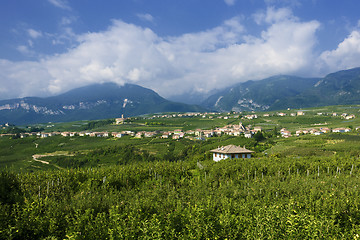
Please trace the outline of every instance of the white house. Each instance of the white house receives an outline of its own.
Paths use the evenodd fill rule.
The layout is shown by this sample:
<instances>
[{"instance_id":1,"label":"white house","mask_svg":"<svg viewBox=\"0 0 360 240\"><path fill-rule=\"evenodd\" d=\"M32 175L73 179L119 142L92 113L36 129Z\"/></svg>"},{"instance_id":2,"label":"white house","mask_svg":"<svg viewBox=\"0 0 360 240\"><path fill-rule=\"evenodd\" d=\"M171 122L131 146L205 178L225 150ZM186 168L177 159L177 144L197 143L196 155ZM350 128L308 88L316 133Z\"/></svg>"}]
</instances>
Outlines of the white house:
<instances>
[{"instance_id":1,"label":"white house","mask_svg":"<svg viewBox=\"0 0 360 240\"><path fill-rule=\"evenodd\" d=\"M161 137L161 138L165 139L169 138L169 134L167 133L163 133Z\"/></svg>"},{"instance_id":2,"label":"white house","mask_svg":"<svg viewBox=\"0 0 360 240\"><path fill-rule=\"evenodd\" d=\"M244 134L245 138L252 138L252 133L250 132L245 132Z\"/></svg>"},{"instance_id":3,"label":"white house","mask_svg":"<svg viewBox=\"0 0 360 240\"><path fill-rule=\"evenodd\" d=\"M70 136L70 132L62 132L61 135L65 137Z\"/></svg>"},{"instance_id":4,"label":"white house","mask_svg":"<svg viewBox=\"0 0 360 240\"><path fill-rule=\"evenodd\" d=\"M297 116L301 116L306 114L302 111L297 111Z\"/></svg>"},{"instance_id":5,"label":"white house","mask_svg":"<svg viewBox=\"0 0 360 240\"><path fill-rule=\"evenodd\" d=\"M282 137L287 138L291 136L291 132L286 130L282 130L281 133Z\"/></svg>"},{"instance_id":6,"label":"white house","mask_svg":"<svg viewBox=\"0 0 360 240\"><path fill-rule=\"evenodd\" d=\"M116 124L124 124L124 123L126 119L125 117L124 119L123 113L121 117L122 118L116 118L115 120Z\"/></svg>"},{"instance_id":7,"label":"white house","mask_svg":"<svg viewBox=\"0 0 360 240\"><path fill-rule=\"evenodd\" d=\"M116 133L115 136L116 138L120 138L126 135L122 133Z\"/></svg>"},{"instance_id":8,"label":"white house","mask_svg":"<svg viewBox=\"0 0 360 240\"><path fill-rule=\"evenodd\" d=\"M355 118L355 115L353 114L351 115L349 115L344 118L347 119L347 120Z\"/></svg>"},{"instance_id":9,"label":"white house","mask_svg":"<svg viewBox=\"0 0 360 240\"><path fill-rule=\"evenodd\" d=\"M135 138L142 138L144 134L144 132L140 131L141 132L137 132L135 135Z\"/></svg>"},{"instance_id":10,"label":"white house","mask_svg":"<svg viewBox=\"0 0 360 240\"><path fill-rule=\"evenodd\" d=\"M229 145L225 146L219 147L210 151L212 154L213 152L213 160L217 162L224 159L244 158L251 158L253 151L243 148L239 146L232 145Z\"/></svg>"},{"instance_id":11,"label":"white house","mask_svg":"<svg viewBox=\"0 0 360 240\"><path fill-rule=\"evenodd\" d=\"M41 133L41 138L45 138L49 137L49 133Z\"/></svg>"},{"instance_id":12,"label":"white house","mask_svg":"<svg viewBox=\"0 0 360 240\"><path fill-rule=\"evenodd\" d=\"M257 132L260 131L261 132L262 131L262 127L258 126L255 126L253 130L255 131L253 132Z\"/></svg>"},{"instance_id":13,"label":"white house","mask_svg":"<svg viewBox=\"0 0 360 240\"><path fill-rule=\"evenodd\" d=\"M349 128L336 128L332 130L332 132L341 133L349 132L352 130Z\"/></svg>"},{"instance_id":14,"label":"white house","mask_svg":"<svg viewBox=\"0 0 360 240\"><path fill-rule=\"evenodd\" d=\"M24 133L20 133L20 138L24 138L28 136L28 135Z\"/></svg>"}]
</instances>

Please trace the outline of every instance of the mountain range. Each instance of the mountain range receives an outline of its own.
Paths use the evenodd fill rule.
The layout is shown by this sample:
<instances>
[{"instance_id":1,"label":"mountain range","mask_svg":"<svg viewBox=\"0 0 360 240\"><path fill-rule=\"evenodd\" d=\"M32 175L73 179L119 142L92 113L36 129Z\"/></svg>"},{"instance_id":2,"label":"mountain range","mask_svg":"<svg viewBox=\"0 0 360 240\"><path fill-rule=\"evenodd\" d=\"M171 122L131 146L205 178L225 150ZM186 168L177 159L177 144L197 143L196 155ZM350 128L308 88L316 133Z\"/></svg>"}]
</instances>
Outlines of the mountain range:
<instances>
[{"instance_id":1,"label":"mountain range","mask_svg":"<svg viewBox=\"0 0 360 240\"><path fill-rule=\"evenodd\" d=\"M257 81L249 81L237 84L227 88L214 94L201 103L202 106L213 110L222 111L250 111L277 110L289 108L299 108L314 107L330 105L341 105L360 104L360 68L355 68L332 73L322 78L304 78L293 76L288 76L284 75L276 76Z\"/></svg>"},{"instance_id":2,"label":"mountain range","mask_svg":"<svg viewBox=\"0 0 360 240\"><path fill-rule=\"evenodd\" d=\"M275 76L261 80L242 82L216 92L198 105L193 105L170 101L165 99L152 90L133 84L127 84L120 86L113 83L96 84L74 89L70 91L56 96L44 98L30 97L6 100L0 100L0 123L10 123L19 125L35 123L102 119L120 117L122 114L127 117L150 113L169 112L176 112L227 111L254 111L277 110L289 108L301 108L331 105L343 105L360 104L360 68L355 68L332 73L322 78L305 78L285 75ZM182 96L188 99L202 99L198 96L194 97L189 94Z\"/></svg>"},{"instance_id":3,"label":"mountain range","mask_svg":"<svg viewBox=\"0 0 360 240\"><path fill-rule=\"evenodd\" d=\"M114 83L104 83L102 84L96 84L75 89L60 95L46 98L30 97L6 100L0 100L0 123L10 123L18 125L35 123L50 122L60 122L82 120L89 120L113 118L124 116L127 117L150 113L165 112L193 112L204 111L204 108L194 105L174 102L164 99L155 92L149 89L133 84L127 84L120 86Z\"/></svg>"}]
</instances>

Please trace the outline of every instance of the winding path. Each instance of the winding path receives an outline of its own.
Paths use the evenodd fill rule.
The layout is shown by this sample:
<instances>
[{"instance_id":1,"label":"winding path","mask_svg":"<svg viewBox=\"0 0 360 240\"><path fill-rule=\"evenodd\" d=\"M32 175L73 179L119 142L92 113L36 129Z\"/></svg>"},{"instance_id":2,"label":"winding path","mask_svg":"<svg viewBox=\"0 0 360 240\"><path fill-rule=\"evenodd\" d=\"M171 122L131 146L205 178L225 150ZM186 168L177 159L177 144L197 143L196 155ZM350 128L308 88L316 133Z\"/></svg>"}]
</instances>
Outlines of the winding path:
<instances>
[{"instance_id":1,"label":"winding path","mask_svg":"<svg viewBox=\"0 0 360 240\"><path fill-rule=\"evenodd\" d=\"M37 159L39 158L48 156L52 156L50 155L43 155L35 154L37 155L33 155L32 157L34 161L37 161L45 164L49 164L49 162Z\"/></svg>"},{"instance_id":2,"label":"winding path","mask_svg":"<svg viewBox=\"0 0 360 240\"><path fill-rule=\"evenodd\" d=\"M43 163L44 164L48 164L49 166L50 162L42 160L40 160L40 158L50 156L74 156L73 154L65 153L61 152L63 153L54 152L56 153L42 154L38 154L32 155L33 160L39 162ZM50 164L60 169L64 169L62 167L58 166L55 164Z\"/></svg>"}]
</instances>

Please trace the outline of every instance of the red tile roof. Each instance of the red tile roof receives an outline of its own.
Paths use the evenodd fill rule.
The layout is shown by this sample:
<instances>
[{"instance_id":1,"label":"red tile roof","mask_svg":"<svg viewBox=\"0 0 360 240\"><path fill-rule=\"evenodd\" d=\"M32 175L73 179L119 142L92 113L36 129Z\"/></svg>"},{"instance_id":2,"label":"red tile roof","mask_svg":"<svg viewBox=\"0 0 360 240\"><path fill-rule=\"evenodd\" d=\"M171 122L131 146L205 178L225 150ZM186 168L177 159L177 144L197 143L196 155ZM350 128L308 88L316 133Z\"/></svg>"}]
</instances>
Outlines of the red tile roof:
<instances>
[{"instance_id":1,"label":"red tile roof","mask_svg":"<svg viewBox=\"0 0 360 240\"><path fill-rule=\"evenodd\" d=\"M225 146L219 147L210 151L211 152L215 153L232 154L239 154L248 153L252 153L254 152L245 148L243 148L239 146L232 145L229 145Z\"/></svg>"}]
</instances>

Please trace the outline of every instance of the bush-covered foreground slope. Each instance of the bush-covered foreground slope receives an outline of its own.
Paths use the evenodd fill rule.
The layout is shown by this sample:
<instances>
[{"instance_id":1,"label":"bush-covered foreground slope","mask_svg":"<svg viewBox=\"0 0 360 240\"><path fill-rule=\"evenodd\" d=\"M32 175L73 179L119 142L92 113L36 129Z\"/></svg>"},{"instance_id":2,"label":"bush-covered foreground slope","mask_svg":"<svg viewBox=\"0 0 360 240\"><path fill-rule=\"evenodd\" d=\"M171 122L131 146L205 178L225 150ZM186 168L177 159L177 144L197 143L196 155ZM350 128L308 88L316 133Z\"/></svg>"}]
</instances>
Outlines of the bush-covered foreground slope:
<instances>
[{"instance_id":1,"label":"bush-covered foreground slope","mask_svg":"<svg viewBox=\"0 0 360 240\"><path fill-rule=\"evenodd\" d=\"M280 158L273 156L243 160L229 160L216 163L208 160L198 163L194 161L185 161L171 162L167 161L143 162L109 167L43 171L19 174L8 172L0 173L0 239L200 239L358 239L360 230L360 187L360 161L357 157L317 156Z\"/></svg>"}]
</instances>

